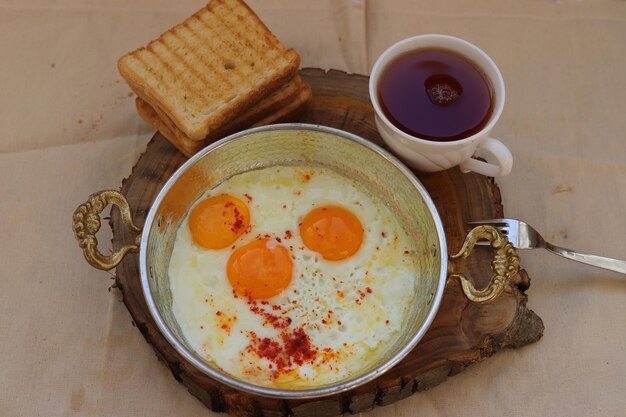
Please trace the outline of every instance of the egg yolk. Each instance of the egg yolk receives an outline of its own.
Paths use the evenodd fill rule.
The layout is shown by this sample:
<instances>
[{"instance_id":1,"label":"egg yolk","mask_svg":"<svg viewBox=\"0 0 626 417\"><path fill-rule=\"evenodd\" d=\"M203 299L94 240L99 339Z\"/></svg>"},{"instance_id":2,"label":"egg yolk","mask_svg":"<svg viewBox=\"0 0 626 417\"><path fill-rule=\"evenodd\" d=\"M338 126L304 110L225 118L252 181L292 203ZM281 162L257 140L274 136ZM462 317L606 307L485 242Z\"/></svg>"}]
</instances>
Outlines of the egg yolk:
<instances>
[{"instance_id":1,"label":"egg yolk","mask_svg":"<svg viewBox=\"0 0 626 417\"><path fill-rule=\"evenodd\" d=\"M300 234L304 244L310 249L319 253L327 260L341 260L349 257L359 250L363 240L363 229L361 223L357 217L348 210L337 206L322 206L314 209L307 214L300 225Z\"/></svg>"},{"instance_id":2,"label":"egg yolk","mask_svg":"<svg viewBox=\"0 0 626 417\"><path fill-rule=\"evenodd\" d=\"M230 283L237 293L256 299L266 299L278 294L288 287L292 279L293 263L288 250L283 246L269 239L255 240L235 250L231 255L227 263L227 275Z\"/></svg>"},{"instance_id":3,"label":"egg yolk","mask_svg":"<svg viewBox=\"0 0 626 417\"><path fill-rule=\"evenodd\" d=\"M195 243L207 249L222 249L232 244L243 233L250 223L250 217L248 208L245 203L235 197L226 194L222 194L205 199L195 206L189 216L188 222L192 237Z\"/></svg>"}]
</instances>

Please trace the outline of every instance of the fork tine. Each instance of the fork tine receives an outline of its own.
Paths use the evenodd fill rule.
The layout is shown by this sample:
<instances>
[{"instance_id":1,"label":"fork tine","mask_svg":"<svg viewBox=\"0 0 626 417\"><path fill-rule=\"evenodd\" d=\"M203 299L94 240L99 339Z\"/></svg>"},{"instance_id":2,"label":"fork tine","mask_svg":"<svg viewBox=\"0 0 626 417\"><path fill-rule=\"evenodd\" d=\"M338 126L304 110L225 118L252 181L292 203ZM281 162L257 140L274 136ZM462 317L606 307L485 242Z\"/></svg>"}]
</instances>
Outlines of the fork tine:
<instances>
[{"instance_id":1,"label":"fork tine","mask_svg":"<svg viewBox=\"0 0 626 417\"><path fill-rule=\"evenodd\" d=\"M486 219L488 220L475 221L467 222L468 225L473 225L477 226L482 225L488 225L494 227L497 231L510 240L514 237L515 231L511 227L507 219ZM480 246L485 246L490 244L487 239L480 239L475 243ZM469 232L470 228L466 231Z\"/></svg>"},{"instance_id":2,"label":"fork tine","mask_svg":"<svg viewBox=\"0 0 626 417\"><path fill-rule=\"evenodd\" d=\"M507 224L505 223L498 223L502 225L503 226L500 226L496 224L490 223L492 224L486 224L492 226L496 228L501 234L508 238L509 236L509 229ZM490 245L490 242L486 239L479 239L476 243L477 246L486 246ZM481 225L483 225L487 223L479 222L468 222L468 224ZM466 232L470 232L471 228L466 230Z\"/></svg>"},{"instance_id":3,"label":"fork tine","mask_svg":"<svg viewBox=\"0 0 626 417\"><path fill-rule=\"evenodd\" d=\"M488 225L494 227L502 233L507 234L509 229L511 225L508 219L486 219L488 220L474 221L467 222L468 225L472 225L476 226L483 225Z\"/></svg>"},{"instance_id":4,"label":"fork tine","mask_svg":"<svg viewBox=\"0 0 626 417\"><path fill-rule=\"evenodd\" d=\"M515 219L507 218L501 218L499 219L488 219L484 220L467 222L468 225L489 225L495 227L498 232L505 237L517 248L519 248L520 242L520 221ZM486 243L483 239L482 242Z\"/></svg>"},{"instance_id":5,"label":"fork tine","mask_svg":"<svg viewBox=\"0 0 626 417\"><path fill-rule=\"evenodd\" d=\"M498 219L488 219L476 221L471 221L467 222L467 224L474 225L482 225L486 224L493 225L506 225L508 224L507 219L500 218Z\"/></svg>"},{"instance_id":6,"label":"fork tine","mask_svg":"<svg viewBox=\"0 0 626 417\"><path fill-rule=\"evenodd\" d=\"M511 219L502 218L500 219L489 219L477 221L471 221L466 223L469 225L487 225L495 227L500 233L508 235L510 230L515 233L515 225Z\"/></svg>"}]
</instances>

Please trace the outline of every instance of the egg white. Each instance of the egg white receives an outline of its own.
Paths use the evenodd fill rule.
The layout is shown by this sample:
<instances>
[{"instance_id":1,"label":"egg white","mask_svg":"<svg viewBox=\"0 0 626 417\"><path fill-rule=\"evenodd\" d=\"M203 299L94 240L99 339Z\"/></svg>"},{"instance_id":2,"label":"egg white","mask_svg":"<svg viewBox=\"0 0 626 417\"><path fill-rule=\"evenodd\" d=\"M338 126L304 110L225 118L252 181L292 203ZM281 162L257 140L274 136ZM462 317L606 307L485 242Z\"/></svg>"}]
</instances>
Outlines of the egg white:
<instances>
[{"instance_id":1,"label":"egg white","mask_svg":"<svg viewBox=\"0 0 626 417\"><path fill-rule=\"evenodd\" d=\"M265 386L300 388L323 385L344 379L374 364L398 338L408 317L417 277L417 260L413 245L390 209L357 182L325 167L275 166L247 172L233 177L205 193L205 197L226 193L237 197L248 204L252 227L230 247L218 250L206 250L193 242L186 217L177 232L169 267L174 314L188 343L200 355L232 375ZM289 287L276 297L250 304L250 300L235 294L226 276L226 264L233 250L260 236L267 236L288 248L292 256L294 267L293 279ZM328 261L304 246L298 232L299 223L311 209L325 205L338 205L348 209L359 218L365 230L362 246L352 257L341 261ZM293 364L288 372L277 372L276 364L266 358L260 358L253 348L253 335L280 342L282 332L300 328L305 332L313 346L319 349L316 357L299 365ZM277 329L258 311L264 311L282 320L288 318L292 321L286 329Z\"/></svg>"}]
</instances>

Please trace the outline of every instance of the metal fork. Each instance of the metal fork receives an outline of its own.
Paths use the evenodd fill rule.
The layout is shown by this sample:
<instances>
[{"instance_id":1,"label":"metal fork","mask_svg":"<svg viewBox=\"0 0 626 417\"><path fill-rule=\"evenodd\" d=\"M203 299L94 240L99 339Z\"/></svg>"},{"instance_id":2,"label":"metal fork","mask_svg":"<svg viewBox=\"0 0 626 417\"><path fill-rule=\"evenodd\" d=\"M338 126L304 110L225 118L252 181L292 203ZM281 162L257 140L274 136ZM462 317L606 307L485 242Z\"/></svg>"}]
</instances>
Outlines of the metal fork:
<instances>
[{"instance_id":1,"label":"metal fork","mask_svg":"<svg viewBox=\"0 0 626 417\"><path fill-rule=\"evenodd\" d=\"M513 246L519 249L525 249L544 248L551 252L569 259L590 265L621 273L626 275L626 261L579 252L569 249L556 246L548 242L533 228L525 222L515 219L510 219L502 218L500 219L492 219L469 222L467 223L471 225L490 225L506 236Z\"/></svg>"}]
</instances>

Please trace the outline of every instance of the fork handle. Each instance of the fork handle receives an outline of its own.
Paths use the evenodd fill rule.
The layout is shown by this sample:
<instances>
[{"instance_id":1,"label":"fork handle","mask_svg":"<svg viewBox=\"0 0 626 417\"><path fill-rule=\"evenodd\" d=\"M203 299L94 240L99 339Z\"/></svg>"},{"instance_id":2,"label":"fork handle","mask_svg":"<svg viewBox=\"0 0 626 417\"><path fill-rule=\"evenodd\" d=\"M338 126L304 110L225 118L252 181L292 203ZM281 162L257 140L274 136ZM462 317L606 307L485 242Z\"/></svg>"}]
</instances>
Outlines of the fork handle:
<instances>
[{"instance_id":1,"label":"fork handle","mask_svg":"<svg viewBox=\"0 0 626 417\"><path fill-rule=\"evenodd\" d=\"M546 242L544 247L551 252L569 259L590 265L617 272L624 274L626 274L626 261L590 254L582 253L569 249L556 246Z\"/></svg>"}]
</instances>

